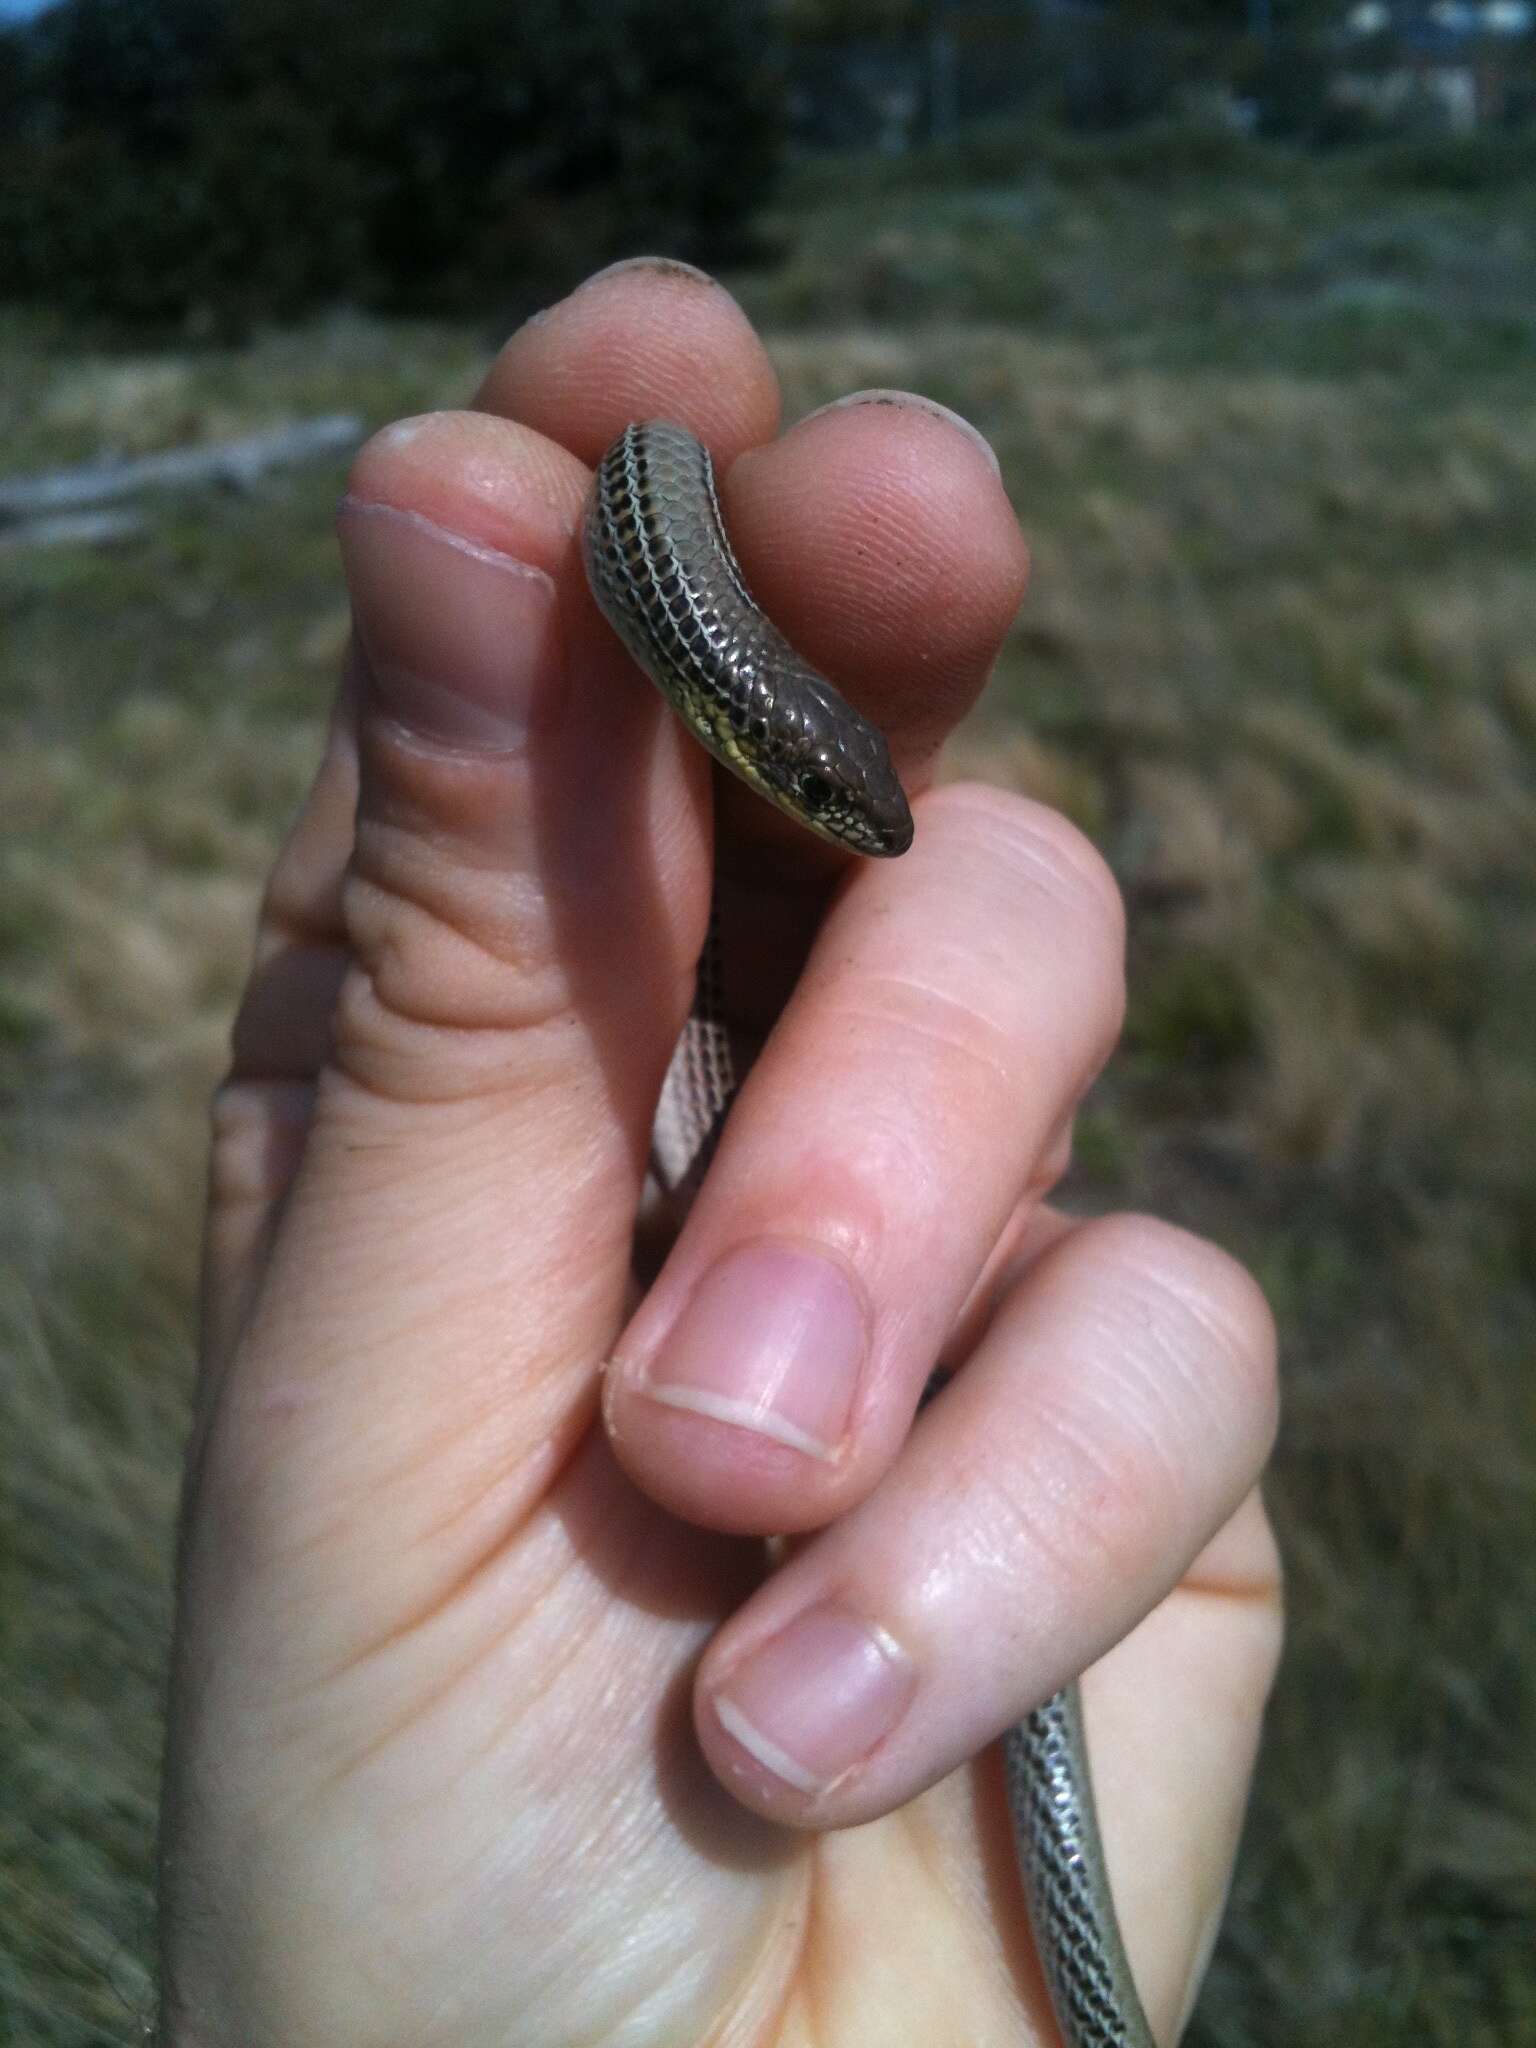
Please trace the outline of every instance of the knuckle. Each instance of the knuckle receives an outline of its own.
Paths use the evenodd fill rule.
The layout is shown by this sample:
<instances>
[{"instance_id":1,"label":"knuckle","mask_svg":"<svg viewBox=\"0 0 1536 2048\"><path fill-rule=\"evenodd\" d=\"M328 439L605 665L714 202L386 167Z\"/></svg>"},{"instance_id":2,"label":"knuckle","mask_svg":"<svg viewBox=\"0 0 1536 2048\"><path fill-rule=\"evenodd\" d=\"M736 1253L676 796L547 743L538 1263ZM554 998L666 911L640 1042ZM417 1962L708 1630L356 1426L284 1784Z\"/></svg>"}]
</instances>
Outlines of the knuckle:
<instances>
[{"instance_id":1,"label":"knuckle","mask_svg":"<svg viewBox=\"0 0 1536 2048\"><path fill-rule=\"evenodd\" d=\"M1272 1435L1277 1409L1277 1335L1272 1311L1258 1282L1242 1263L1210 1241L1154 1216L1126 1213L1098 1219L1078 1233L1077 1252L1113 1269L1125 1312L1158 1354L1181 1367L1181 1375L1230 1392Z\"/></svg>"},{"instance_id":2,"label":"knuckle","mask_svg":"<svg viewBox=\"0 0 1536 2048\"><path fill-rule=\"evenodd\" d=\"M989 1114L1007 1115L1017 1096L1013 1033L989 1008L984 995L967 989L942 987L909 975L870 971L830 993L820 1025L829 1040L840 1035L866 1060L869 1047L881 1048L882 1093L900 1127L915 1132L914 1107L935 1089L950 1102L961 1089L971 1118L982 1123ZM899 1074L899 1087L888 1085Z\"/></svg>"},{"instance_id":3,"label":"knuckle","mask_svg":"<svg viewBox=\"0 0 1536 2048\"><path fill-rule=\"evenodd\" d=\"M1116 1033L1122 1011L1126 914L1121 890L1105 858L1087 835L1062 813L1020 794L982 784L957 784L942 792L955 814L979 840L981 853L1004 870L1018 901L1046 904L1063 930L1071 934L1075 957L1088 966L1094 999L1111 1013Z\"/></svg>"},{"instance_id":4,"label":"knuckle","mask_svg":"<svg viewBox=\"0 0 1536 2048\"><path fill-rule=\"evenodd\" d=\"M1087 834L1063 813L1019 793L978 782L952 785L946 794L978 827L998 841L998 851L1030 865L1046 885L1076 909L1103 920L1108 930L1120 938L1126 923L1122 894L1107 861Z\"/></svg>"},{"instance_id":5,"label":"knuckle","mask_svg":"<svg viewBox=\"0 0 1536 2048\"><path fill-rule=\"evenodd\" d=\"M401 1104L447 1104L506 1090L511 1070L508 1019L450 1014L438 999L429 976L391 973L386 959L375 973L356 965L344 979L336 1004L329 1068L373 1096Z\"/></svg>"},{"instance_id":6,"label":"knuckle","mask_svg":"<svg viewBox=\"0 0 1536 2048\"><path fill-rule=\"evenodd\" d=\"M1085 832L1062 814L1043 805L1028 803L1024 829L1037 852L1038 865L1054 882L1056 893L1080 915L1094 920L1117 949L1124 944L1126 922L1124 905L1119 886L1105 858Z\"/></svg>"},{"instance_id":7,"label":"knuckle","mask_svg":"<svg viewBox=\"0 0 1536 2048\"><path fill-rule=\"evenodd\" d=\"M449 1102L505 1086L513 1035L533 1041L567 1012L569 992L565 976L535 931L513 932L446 902L443 892L396 873L387 878L354 870L343 888L344 917L350 941L349 963L339 982L331 1019L328 1065L370 1093L400 1102ZM540 1065L525 1052L522 1064Z\"/></svg>"},{"instance_id":8,"label":"knuckle","mask_svg":"<svg viewBox=\"0 0 1536 2048\"><path fill-rule=\"evenodd\" d=\"M343 888L344 917L353 955L386 1010L412 1024L471 1030L541 1022L562 1005L566 991L544 919L519 914L485 876L441 875L432 865L397 861L367 869L356 865Z\"/></svg>"},{"instance_id":9,"label":"knuckle","mask_svg":"<svg viewBox=\"0 0 1536 2048\"><path fill-rule=\"evenodd\" d=\"M1015 1561L1027 1558L1032 1581L1038 1586L1053 1582L1068 1608L1082 1609L1098 1597L1103 1587L1130 1584L1144 1568L1148 1529L1168 1525L1181 1495L1180 1481L1152 1434L1127 1426L1125 1418L1100 1415L1067 1393L1058 1399L1032 1406L1029 1454L990 1468L991 1497L982 1511L995 1553Z\"/></svg>"},{"instance_id":10,"label":"knuckle","mask_svg":"<svg viewBox=\"0 0 1536 2048\"><path fill-rule=\"evenodd\" d=\"M1063 1409L1051 1437L1056 1466L1072 1475L1052 1509L1058 1525L1057 1543L1067 1537L1070 1556L1080 1561L1077 1569L1090 1581L1123 1583L1137 1571L1144 1553L1147 1528L1164 1526L1175 1517L1183 1491L1179 1472L1155 1430L1135 1427L1129 1415L1114 1420Z\"/></svg>"}]
</instances>

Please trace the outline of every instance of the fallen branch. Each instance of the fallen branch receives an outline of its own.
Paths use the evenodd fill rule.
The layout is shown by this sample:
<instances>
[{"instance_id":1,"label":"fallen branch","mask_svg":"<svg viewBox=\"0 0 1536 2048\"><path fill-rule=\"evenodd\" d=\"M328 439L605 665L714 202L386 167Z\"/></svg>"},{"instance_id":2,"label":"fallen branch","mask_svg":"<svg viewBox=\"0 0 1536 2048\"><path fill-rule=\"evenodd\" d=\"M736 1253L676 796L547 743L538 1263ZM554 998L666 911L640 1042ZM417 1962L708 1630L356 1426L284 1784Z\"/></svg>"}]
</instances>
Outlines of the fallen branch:
<instances>
[{"instance_id":1,"label":"fallen branch","mask_svg":"<svg viewBox=\"0 0 1536 2048\"><path fill-rule=\"evenodd\" d=\"M353 414L327 415L221 443L176 449L140 457L93 462L51 472L0 480L0 523L106 504L145 493L224 486L249 490L267 471L311 461L355 446L364 436L363 422Z\"/></svg>"},{"instance_id":2,"label":"fallen branch","mask_svg":"<svg viewBox=\"0 0 1536 2048\"><path fill-rule=\"evenodd\" d=\"M145 521L139 513L120 511L87 511L61 514L9 524L0 523L0 551L9 552L56 545L100 546L133 538L144 529Z\"/></svg>"}]
</instances>

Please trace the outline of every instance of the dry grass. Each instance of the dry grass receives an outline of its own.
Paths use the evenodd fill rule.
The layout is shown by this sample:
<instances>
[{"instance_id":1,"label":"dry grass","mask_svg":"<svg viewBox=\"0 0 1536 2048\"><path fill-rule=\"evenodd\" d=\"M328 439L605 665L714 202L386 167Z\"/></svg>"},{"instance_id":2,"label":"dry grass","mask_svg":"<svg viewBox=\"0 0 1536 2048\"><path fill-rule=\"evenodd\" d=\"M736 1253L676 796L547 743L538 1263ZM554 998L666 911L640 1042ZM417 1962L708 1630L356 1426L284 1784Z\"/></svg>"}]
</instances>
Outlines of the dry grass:
<instances>
[{"instance_id":1,"label":"dry grass","mask_svg":"<svg viewBox=\"0 0 1536 2048\"><path fill-rule=\"evenodd\" d=\"M988 192L843 190L797 228L782 269L741 283L767 324L796 410L851 386L912 384L964 409L993 436L1036 549L1035 591L958 761L1062 804L1111 852L1133 908L1133 1005L1126 1049L1084 1116L1076 1188L1084 1201L1148 1203L1216 1234L1259 1267L1286 1331L1289 1414L1273 1492L1291 1568L1295 1624L1231 1919L1194 2037L1212 2043L1490 2048L1534 2040L1536 1560L1536 1166L1536 772L1536 399L1506 350L1477 348L1478 320L1506 323L1532 253L1528 204L1341 197L1321 176L1176 196L1061 181ZM0 1517L0 2035L49 2048L125 2039L145 2002L150 1835L170 1521L185 1380L201 1122L264 864L307 775L345 617L329 536L334 472L191 508L115 554L1 558L0 1070L7 1104L0 1315L5 1481ZM340 321L231 356L124 358L0 331L0 416L14 467L225 432L343 404L381 420L463 396L478 353L471 335ZM1390 258L1412 289L1394 317L1365 289Z\"/></svg>"}]
</instances>

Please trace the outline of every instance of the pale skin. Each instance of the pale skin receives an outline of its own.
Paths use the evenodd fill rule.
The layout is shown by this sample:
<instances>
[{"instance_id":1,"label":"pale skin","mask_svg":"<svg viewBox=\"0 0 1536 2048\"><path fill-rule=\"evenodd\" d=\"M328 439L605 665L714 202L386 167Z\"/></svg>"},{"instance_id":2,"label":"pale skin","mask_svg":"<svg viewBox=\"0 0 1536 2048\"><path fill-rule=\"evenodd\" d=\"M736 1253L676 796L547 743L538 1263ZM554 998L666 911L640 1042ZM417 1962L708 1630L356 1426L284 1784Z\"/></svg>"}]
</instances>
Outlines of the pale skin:
<instances>
[{"instance_id":1,"label":"pale skin","mask_svg":"<svg viewBox=\"0 0 1536 2048\"><path fill-rule=\"evenodd\" d=\"M202 1381L189 1487L165 1822L163 2039L174 2048L575 2048L871 2048L1052 2042L1001 1800L998 1731L1080 1669L1125 1938L1160 2040L1177 2037L1219 1917L1280 1632L1277 1558L1255 1487L1274 1432L1274 1335L1259 1289L1225 1253L1151 1217L1072 1220L1050 1206L1078 1103L1114 1045L1122 1009L1122 909L1101 857L1064 819L1017 795L932 782L939 743L979 693L1024 588L1026 550L985 447L952 417L892 396L823 411L782 434L770 365L734 301L697 274L645 262L608 271L512 337L469 410L405 422L362 450L340 524L358 631L322 769L272 878L230 1078L216 1105ZM590 466L628 419L677 418L711 444L742 566L771 616L888 733L918 820L914 851L897 862L848 862L713 773L591 607L575 538ZM765 1044L700 1196L675 1243L653 1217L637 1279L636 1234L651 1117L707 918L715 844L735 1020ZM940 1359L956 1378L913 1425L920 1390Z\"/></svg>"}]
</instances>

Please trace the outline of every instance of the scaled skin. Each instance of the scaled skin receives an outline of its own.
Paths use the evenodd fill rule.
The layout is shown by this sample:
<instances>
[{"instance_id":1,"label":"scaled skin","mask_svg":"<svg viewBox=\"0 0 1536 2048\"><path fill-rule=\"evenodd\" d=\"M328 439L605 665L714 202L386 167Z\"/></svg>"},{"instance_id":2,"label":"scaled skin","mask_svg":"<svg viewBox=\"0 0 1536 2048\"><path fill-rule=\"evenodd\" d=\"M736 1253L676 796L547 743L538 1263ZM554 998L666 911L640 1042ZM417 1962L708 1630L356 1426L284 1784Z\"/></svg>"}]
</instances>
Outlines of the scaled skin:
<instances>
[{"instance_id":1,"label":"scaled skin","mask_svg":"<svg viewBox=\"0 0 1536 2048\"><path fill-rule=\"evenodd\" d=\"M775 439L779 398L764 351L724 292L675 265L608 271L508 342L471 410L381 434L358 457L340 530L358 630L324 764L274 877L215 1132L202 1384L190 1472L165 1819L163 2040L177 2048L508 2048L1018 2044L1051 2039L1002 1812L993 1733L1084 1664L1107 1838L1130 1950L1161 2038L1172 2040L1218 1917L1279 1633L1275 1553L1254 1489L1274 1429L1273 1336L1258 1290L1223 1254L1149 1218L1073 1225L1046 1206L1080 1099L1120 1021L1120 908L1102 862L1066 823L1017 797L929 786L939 741L977 695L1023 588L1024 547L984 449L917 402L844 406ZM912 855L852 869L741 790L719 794L719 861L734 1010L768 1045L684 1233L643 1299L632 1278L635 1222L654 1095L684 1013L711 892L709 765L634 671L586 597L576 533L590 465L630 417L681 418L712 446L736 550L769 615L886 731L918 815ZM807 1256L863 1334L825 1457L660 1397L690 1365L679 1331L719 1259ZM732 1739L715 1706L807 1607L832 1600L882 1631L909 1682L897 1724L809 1792ZM836 1744L825 1688L787 1697L793 1739ZM909 1436L918 1390L941 1354L958 1381ZM798 1532L781 1570L764 1580L764 1531Z\"/></svg>"}]
</instances>

